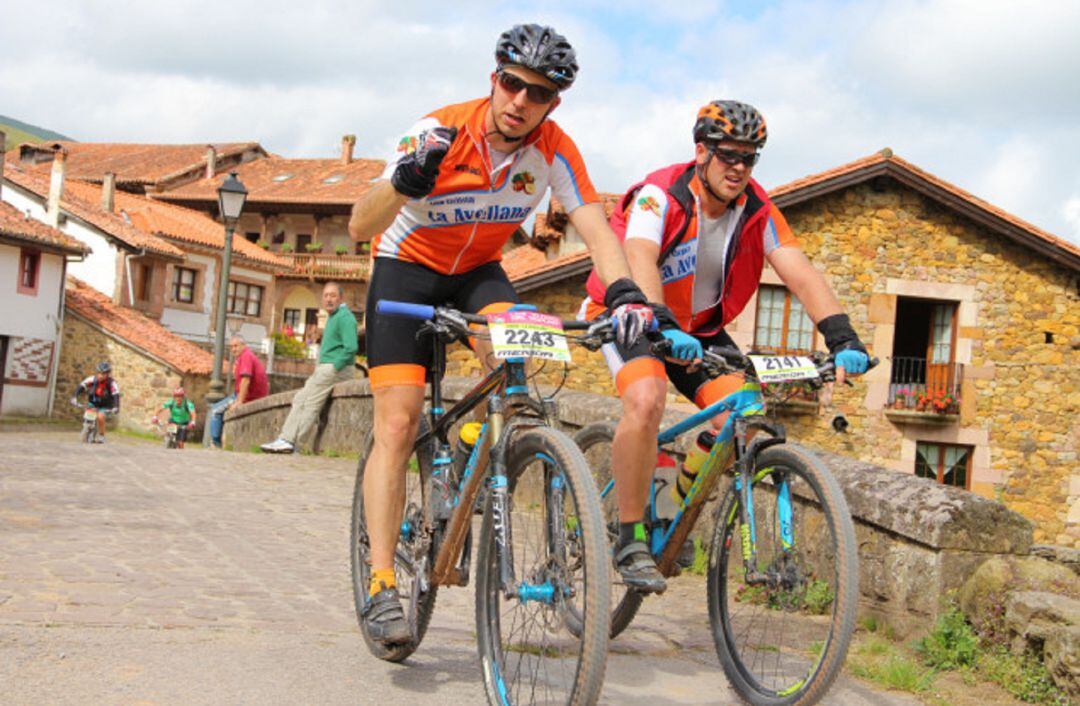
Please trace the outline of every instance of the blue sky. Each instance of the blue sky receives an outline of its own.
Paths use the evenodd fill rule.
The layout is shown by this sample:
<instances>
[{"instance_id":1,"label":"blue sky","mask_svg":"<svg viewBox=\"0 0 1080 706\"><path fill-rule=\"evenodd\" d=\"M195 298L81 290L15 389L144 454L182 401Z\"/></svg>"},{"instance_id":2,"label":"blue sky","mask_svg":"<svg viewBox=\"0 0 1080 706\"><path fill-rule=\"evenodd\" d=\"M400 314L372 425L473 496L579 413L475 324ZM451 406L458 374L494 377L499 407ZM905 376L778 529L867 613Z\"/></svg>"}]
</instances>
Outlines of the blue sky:
<instances>
[{"instance_id":1,"label":"blue sky","mask_svg":"<svg viewBox=\"0 0 1080 706\"><path fill-rule=\"evenodd\" d=\"M712 98L734 98L755 104L767 118L771 138L754 176L768 188L890 147L904 158L1064 238L1080 243L1080 93L1074 86L1080 67L1080 2L1045 0L1026 3L958 0L711 2L547 2L530 11L520 3L306 0L302 3L192 0L176 3L87 0L43 0L33 32L17 21L0 24L5 59L0 66L0 113L86 140L120 142L198 142L251 139L287 156L331 156L345 133L357 133L360 156L388 155L396 134L432 108L486 93L495 37L513 22L536 21L554 24L578 48L582 76L553 116L577 141L599 189L617 192L656 166L690 158L690 130L697 107Z\"/></svg>"}]
</instances>

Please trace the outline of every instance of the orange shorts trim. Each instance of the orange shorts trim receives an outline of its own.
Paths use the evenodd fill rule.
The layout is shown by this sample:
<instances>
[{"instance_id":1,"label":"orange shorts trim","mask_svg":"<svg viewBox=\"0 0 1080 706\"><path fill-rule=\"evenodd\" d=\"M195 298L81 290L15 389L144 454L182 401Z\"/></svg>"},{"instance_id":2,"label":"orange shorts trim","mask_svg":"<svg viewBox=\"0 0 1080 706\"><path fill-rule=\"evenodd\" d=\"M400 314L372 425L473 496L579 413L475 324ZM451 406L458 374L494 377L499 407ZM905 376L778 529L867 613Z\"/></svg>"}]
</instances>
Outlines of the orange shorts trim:
<instances>
[{"instance_id":1,"label":"orange shorts trim","mask_svg":"<svg viewBox=\"0 0 1080 706\"><path fill-rule=\"evenodd\" d=\"M733 374L719 377L710 380L699 387L694 398L695 405L702 409L720 400L741 388L745 381L742 375Z\"/></svg>"},{"instance_id":2,"label":"orange shorts trim","mask_svg":"<svg viewBox=\"0 0 1080 706\"><path fill-rule=\"evenodd\" d=\"M581 311L582 317L586 321L594 321L607 312L606 307L592 300L590 296L585 299L583 310Z\"/></svg>"},{"instance_id":3,"label":"orange shorts trim","mask_svg":"<svg viewBox=\"0 0 1080 706\"><path fill-rule=\"evenodd\" d=\"M424 388L426 372L424 366L413 364L389 364L375 367L370 369L369 374L370 385L373 390L396 386L407 386Z\"/></svg>"},{"instance_id":4,"label":"orange shorts trim","mask_svg":"<svg viewBox=\"0 0 1080 706\"><path fill-rule=\"evenodd\" d=\"M666 380L666 372L663 362L655 358L646 356L633 359L629 361L619 369L615 377L615 385L620 396L626 388L639 380L647 378L658 378Z\"/></svg>"}]
</instances>

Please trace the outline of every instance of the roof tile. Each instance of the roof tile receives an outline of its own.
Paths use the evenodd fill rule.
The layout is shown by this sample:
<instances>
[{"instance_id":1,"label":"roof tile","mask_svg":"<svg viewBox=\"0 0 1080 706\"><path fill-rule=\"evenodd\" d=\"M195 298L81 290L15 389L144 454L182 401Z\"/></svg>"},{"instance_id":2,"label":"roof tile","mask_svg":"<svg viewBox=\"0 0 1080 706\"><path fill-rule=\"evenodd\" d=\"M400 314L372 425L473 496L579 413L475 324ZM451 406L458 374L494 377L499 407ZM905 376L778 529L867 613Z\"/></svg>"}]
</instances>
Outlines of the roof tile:
<instances>
[{"instance_id":1,"label":"roof tile","mask_svg":"<svg viewBox=\"0 0 1080 706\"><path fill-rule=\"evenodd\" d=\"M112 300L75 277L68 276L65 297L66 308L71 311L135 347L151 354L183 373L203 375L210 374L213 366L213 357L209 352L171 332L156 321L133 309L114 304Z\"/></svg>"},{"instance_id":2,"label":"roof tile","mask_svg":"<svg viewBox=\"0 0 1080 706\"><path fill-rule=\"evenodd\" d=\"M90 248L80 241L54 228L29 217L10 204L0 201L0 235L26 241L61 250L68 253L85 255L90 252Z\"/></svg>"}]
</instances>

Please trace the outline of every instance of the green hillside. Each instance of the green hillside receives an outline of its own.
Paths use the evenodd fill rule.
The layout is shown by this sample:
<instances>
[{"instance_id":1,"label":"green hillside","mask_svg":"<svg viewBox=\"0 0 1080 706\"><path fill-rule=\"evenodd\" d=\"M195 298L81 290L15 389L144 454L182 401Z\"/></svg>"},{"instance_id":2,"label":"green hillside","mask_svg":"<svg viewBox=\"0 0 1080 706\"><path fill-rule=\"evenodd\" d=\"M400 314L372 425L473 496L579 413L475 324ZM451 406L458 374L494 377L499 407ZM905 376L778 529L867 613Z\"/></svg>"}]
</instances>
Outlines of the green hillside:
<instances>
[{"instance_id":1,"label":"green hillside","mask_svg":"<svg viewBox=\"0 0 1080 706\"><path fill-rule=\"evenodd\" d=\"M56 132L17 120L0 114L0 131L6 132L7 140L7 149L9 150L24 142L30 142L37 143L54 140L65 141L71 141L71 138Z\"/></svg>"}]
</instances>

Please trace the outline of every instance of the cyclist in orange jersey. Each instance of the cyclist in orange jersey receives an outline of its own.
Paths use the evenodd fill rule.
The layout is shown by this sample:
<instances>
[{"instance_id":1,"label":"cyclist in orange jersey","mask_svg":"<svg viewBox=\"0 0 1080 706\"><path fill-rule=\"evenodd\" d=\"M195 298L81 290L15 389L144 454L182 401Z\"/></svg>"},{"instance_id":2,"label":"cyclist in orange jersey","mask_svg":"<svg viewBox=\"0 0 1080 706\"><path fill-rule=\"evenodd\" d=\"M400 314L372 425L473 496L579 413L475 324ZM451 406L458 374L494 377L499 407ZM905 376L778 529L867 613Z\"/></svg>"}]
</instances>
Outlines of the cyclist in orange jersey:
<instances>
[{"instance_id":1,"label":"cyclist in orange jersey","mask_svg":"<svg viewBox=\"0 0 1080 706\"><path fill-rule=\"evenodd\" d=\"M616 319L620 337L629 343L650 323L652 314L640 289L634 283L617 237L610 228L575 144L549 117L578 74L575 52L565 38L548 26L518 25L500 35L495 52L496 64L488 97L434 110L403 135L380 181L354 207L348 230L355 240L373 240L374 266L368 294L367 351L374 405L374 446L365 469L363 492L372 563L371 598L362 615L371 635L388 645L408 641L410 635L396 590L393 561L403 509L405 463L410 453L422 410L426 370L431 366L431 346L415 337L421 323L379 315L376 304L382 298L437 306L447 304L464 311L486 313L506 310L519 300L499 262L503 244L541 201L547 189L566 207L569 217L590 250L604 292L600 299ZM485 364L490 347L479 341L476 352Z\"/></svg>"},{"instance_id":2,"label":"cyclist in orange jersey","mask_svg":"<svg viewBox=\"0 0 1080 706\"><path fill-rule=\"evenodd\" d=\"M669 379L682 394L703 409L728 395L742 384L741 376L708 377L703 371L684 364L701 357L703 345L736 346L723 327L735 318L757 290L764 262L768 261L817 326L830 352L836 354L837 380L866 371L869 357L827 282L804 255L783 216L751 174L768 135L763 117L754 107L732 100L711 101L700 109L694 128L695 160L658 169L627 191L610 221L621 239L634 277L653 305L661 336L672 343L671 357L683 361L682 365L657 359L645 337L628 347L620 342L604 345L603 352L621 397L623 410L612 445L612 465L620 522L620 535L614 554L625 584L642 592L662 592L667 586L649 551L643 519L657 448L656 443ZM582 306L585 319L603 312L604 287L594 271L587 283L589 295ZM712 422L719 429L727 416L723 414Z\"/></svg>"}]
</instances>

